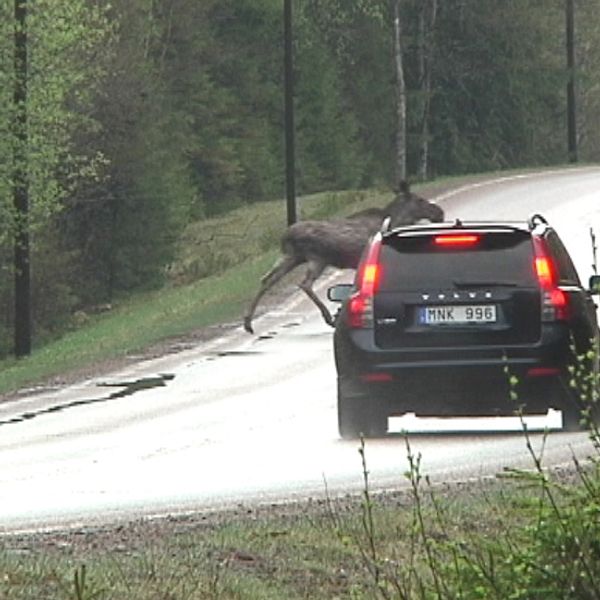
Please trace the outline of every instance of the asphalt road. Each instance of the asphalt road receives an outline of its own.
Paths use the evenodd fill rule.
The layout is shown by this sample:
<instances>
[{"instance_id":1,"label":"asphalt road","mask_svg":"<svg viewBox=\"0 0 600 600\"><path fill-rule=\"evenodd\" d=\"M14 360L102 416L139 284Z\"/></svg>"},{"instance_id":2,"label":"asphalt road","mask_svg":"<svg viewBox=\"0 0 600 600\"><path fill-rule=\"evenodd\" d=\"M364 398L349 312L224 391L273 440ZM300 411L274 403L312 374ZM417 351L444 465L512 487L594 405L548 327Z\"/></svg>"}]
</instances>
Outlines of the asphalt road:
<instances>
[{"instance_id":1,"label":"asphalt road","mask_svg":"<svg viewBox=\"0 0 600 600\"><path fill-rule=\"evenodd\" d=\"M241 330L179 354L137 364L122 372L62 389L34 394L0 405L0 532L99 523L190 511L206 511L245 504L280 502L362 490L362 471L357 442L340 441L337 432L331 331L321 320L318 312L299 294L274 311L254 321L258 335L250 336ZM408 485L403 474L407 466L406 440L399 432L407 429L413 453L421 455L421 469L433 482L456 481L497 474L506 467L529 467L533 464L517 419L419 419L409 416L390 419L390 438L367 442L366 456L373 489L399 488ZM522 218L539 211L555 224L573 255L584 282L592 272L590 226L600 233L600 167L502 178L445 192L438 200L451 219ZM536 452L544 446L544 463L549 466L571 463L573 453L583 460L592 449L585 433L561 433L559 411L529 421ZM543 427L554 429L544 441ZM340 277L350 280L353 274L344 272Z\"/></svg>"}]
</instances>

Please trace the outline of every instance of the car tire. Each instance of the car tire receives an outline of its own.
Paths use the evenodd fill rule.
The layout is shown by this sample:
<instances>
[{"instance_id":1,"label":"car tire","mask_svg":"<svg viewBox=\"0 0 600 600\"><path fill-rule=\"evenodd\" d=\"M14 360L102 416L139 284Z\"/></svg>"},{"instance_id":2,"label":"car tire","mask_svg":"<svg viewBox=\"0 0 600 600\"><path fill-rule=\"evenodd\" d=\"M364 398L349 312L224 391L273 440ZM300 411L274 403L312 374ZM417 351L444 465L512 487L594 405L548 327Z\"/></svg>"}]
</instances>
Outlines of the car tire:
<instances>
[{"instance_id":1,"label":"car tire","mask_svg":"<svg viewBox=\"0 0 600 600\"><path fill-rule=\"evenodd\" d=\"M575 398L569 398L564 403L562 409L562 427L563 431L572 432L580 431L586 428L582 423L583 416L582 412Z\"/></svg>"},{"instance_id":2,"label":"car tire","mask_svg":"<svg viewBox=\"0 0 600 600\"><path fill-rule=\"evenodd\" d=\"M562 408L562 412L563 430L572 432L589 430L594 427L598 428L600 425L600 405L596 399L590 403L582 402L575 392L569 392L565 397Z\"/></svg>"},{"instance_id":3,"label":"car tire","mask_svg":"<svg viewBox=\"0 0 600 600\"><path fill-rule=\"evenodd\" d=\"M382 403L378 403L366 398L356 397L347 397L338 387L338 400L337 404L338 418L338 428L340 436L344 439L356 439L362 436L366 438L374 438L386 436L387 428L388 415Z\"/></svg>"}]
</instances>

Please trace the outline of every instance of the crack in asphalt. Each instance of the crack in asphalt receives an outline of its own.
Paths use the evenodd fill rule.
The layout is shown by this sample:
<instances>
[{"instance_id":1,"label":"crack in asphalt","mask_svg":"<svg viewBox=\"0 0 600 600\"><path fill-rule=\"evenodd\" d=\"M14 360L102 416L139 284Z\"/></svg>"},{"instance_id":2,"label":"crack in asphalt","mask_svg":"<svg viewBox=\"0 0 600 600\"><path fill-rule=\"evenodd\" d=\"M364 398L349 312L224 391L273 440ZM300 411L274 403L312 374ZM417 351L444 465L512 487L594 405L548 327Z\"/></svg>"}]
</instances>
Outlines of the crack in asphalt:
<instances>
[{"instance_id":1,"label":"crack in asphalt","mask_svg":"<svg viewBox=\"0 0 600 600\"><path fill-rule=\"evenodd\" d=\"M161 374L156 376L146 377L130 381L103 383L98 384L98 387L114 387L119 388L118 391L113 392L108 395L95 398L80 399L65 403L53 405L36 411L28 411L14 417L0 421L0 426L25 422L46 414L50 414L59 412L76 407L105 402L133 395L139 392L153 388L166 386L168 382L174 379L176 375L170 374Z\"/></svg>"},{"instance_id":2,"label":"crack in asphalt","mask_svg":"<svg viewBox=\"0 0 600 600\"><path fill-rule=\"evenodd\" d=\"M77 407L106 402L113 400L130 396L142 391L158 387L165 387L167 383L175 378L174 374L166 373L128 381L103 382L97 384L97 387L114 388L119 388L118 390L105 396L93 398L85 398L54 405L37 410L27 411L10 418L0 420L0 426L21 423L31 420L40 416L60 412ZM245 356L261 354L261 351L253 350L226 350L214 354L204 359L209 361L232 356ZM277 336L277 332L271 331L258 337L256 342L273 339ZM296 323L289 323L289 327L296 326Z\"/></svg>"}]
</instances>

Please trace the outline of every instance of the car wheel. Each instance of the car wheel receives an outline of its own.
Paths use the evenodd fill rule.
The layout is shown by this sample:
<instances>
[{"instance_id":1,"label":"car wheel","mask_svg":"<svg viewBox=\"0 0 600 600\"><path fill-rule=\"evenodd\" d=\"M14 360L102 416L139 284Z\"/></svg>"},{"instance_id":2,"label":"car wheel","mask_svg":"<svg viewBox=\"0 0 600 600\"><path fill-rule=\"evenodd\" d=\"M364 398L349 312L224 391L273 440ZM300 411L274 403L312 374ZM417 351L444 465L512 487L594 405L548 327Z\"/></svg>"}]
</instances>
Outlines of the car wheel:
<instances>
[{"instance_id":1,"label":"car wheel","mask_svg":"<svg viewBox=\"0 0 600 600\"><path fill-rule=\"evenodd\" d=\"M366 398L348 397L338 388L338 400L337 404L338 412L338 427L340 436L344 439L356 439L361 436L368 438L383 437L387 432L387 427L388 415L383 404L371 400Z\"/></svg>"},{"instance_id":2,"label":"car wheel","mask_svg":"<svg viewBox=\"0 0 600 600\"><path fill-rule=\"evenodd\" d=\"M562 408L562 427L564 431L574 432L582 430L586 428L582 422L583 417L582 412L575 398L570 398L565 401Z\"/></svg>"},{"instance_id":3,"label":"car wheel","mask_svg":"<svg viewBox=\"0 0 600 600\"><path fill-rule=\"evenodd\" d=\"M338 408L338 427L339 433L342 439L355 439L359 437L362 429L362 425L355 403L338 397L337 410Z\"/></svg>"},{"instance_id":4,"label":"car wheel","mask_svg":"<svg viewBox=\"0 0 600 600\"><path fill-rule=\"evenodd\" d=\"M580 399L577 393L571 392L565 394L562 410L563 430L570 432L588 430L592 428L600 426L600 405L596 399L590 402L585 402Z\"/></svg>"}]
</instances>

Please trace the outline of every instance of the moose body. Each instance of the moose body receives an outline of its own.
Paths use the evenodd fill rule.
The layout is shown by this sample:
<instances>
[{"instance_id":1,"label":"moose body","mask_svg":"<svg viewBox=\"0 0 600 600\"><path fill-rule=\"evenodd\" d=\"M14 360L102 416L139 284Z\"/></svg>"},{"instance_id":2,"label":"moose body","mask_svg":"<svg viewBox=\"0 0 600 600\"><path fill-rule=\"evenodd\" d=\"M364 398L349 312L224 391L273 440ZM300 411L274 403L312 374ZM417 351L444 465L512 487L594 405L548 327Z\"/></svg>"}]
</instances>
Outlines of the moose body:
<instances>
[{"instance_id":1,"label":"moose body","mask_svg":"<svg viewBox=\"0 0 600 600\"><path fill-rule=\"evenodd\" d=\"M307 264L306 274L299 286L318 307L325 321L333 327L334 321L328 309L311 288L327 266L343 269L357 269L364 248L370 237L378 231L384 219L389 217L391 227L412 224L424 219L434 222L444 221L444 212L438 205L412 193L406 182L402 182L400 188L393 201L383 208L368 208L341 219L303 221L291 225L282 236L281 244L282 256L272 269L261 278L261 286L244 319L244 327L247 332L253 333L252 321L256 307L264 294L288 273L302 264Z\"/></svg>"}]
</instances>

